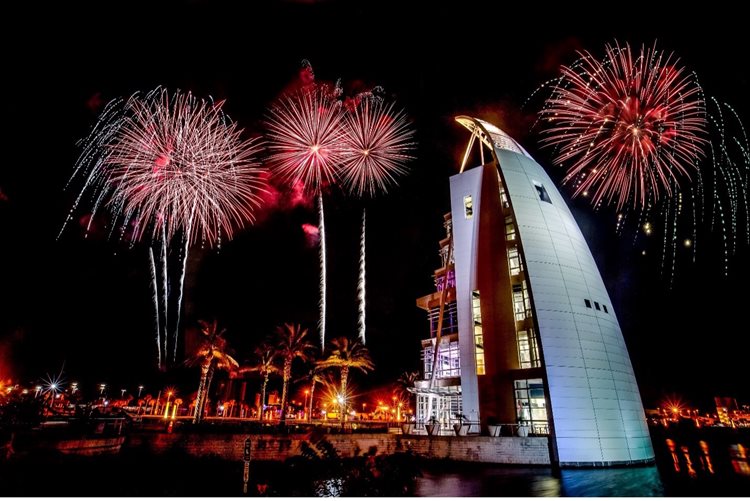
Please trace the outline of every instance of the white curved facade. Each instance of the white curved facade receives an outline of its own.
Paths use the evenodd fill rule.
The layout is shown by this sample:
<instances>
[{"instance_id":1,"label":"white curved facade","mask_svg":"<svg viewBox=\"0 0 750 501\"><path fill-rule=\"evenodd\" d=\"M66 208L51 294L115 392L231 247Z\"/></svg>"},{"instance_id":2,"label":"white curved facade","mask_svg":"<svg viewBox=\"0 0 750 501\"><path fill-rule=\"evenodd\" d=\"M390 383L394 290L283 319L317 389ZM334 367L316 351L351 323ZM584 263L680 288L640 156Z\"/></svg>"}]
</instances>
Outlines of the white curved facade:
<instances>
[{"instance_id":1,"label":"white curved facade","mask_svg":"<svg viewBox=\"0 0 750 501\"><path fill-rule=\"evenodd\" d=\"M487 407L482 399L499 398L493 388L507 388L514 378L540 376L544 382L552 445L560 465L605 465L638 463L652 461L654 456L639 392L622 334L611 301L587 244L566 203L543 168L515 141L495 126L473 118L459 117L458 121L491 151L491 158L483 159L484 165L453 176L450 181L461 370L462 407L467 414ZM541 368L522 369L519 360L487 353L481 362L477 362L475 335L476 316L472 319L472 291L479 291L485 301L487 286L480 283L486 266L480 266L480 236L488 227L486 210L497 210L498 200L483 200L489 193L500 198L500 193L487 188L498 184L507 195L503 211L506 220L513 219L517 236L513 245L520 253L525 270L524 287L528 286L534 326L540 347ZM488 336L500 336L502 329L507 330L500 314L496 329L485 327L484 351L498 348ZM499 302L494 295L491 304L482 304L482 315L493 316ZM477 364L485 362L488 368L477 376ZM494 258L507 264L508 258L503 251ZM499 270L497 281L513 279ZM483 218L467 215L467 200L473 213ZM499 179L489 179L495 172L495 166ZM493 369L492 364L506 365ZM503 226L495 231L505 233ZM478 417L484 422L487 415Z\"/></svg>"}]
</instances>

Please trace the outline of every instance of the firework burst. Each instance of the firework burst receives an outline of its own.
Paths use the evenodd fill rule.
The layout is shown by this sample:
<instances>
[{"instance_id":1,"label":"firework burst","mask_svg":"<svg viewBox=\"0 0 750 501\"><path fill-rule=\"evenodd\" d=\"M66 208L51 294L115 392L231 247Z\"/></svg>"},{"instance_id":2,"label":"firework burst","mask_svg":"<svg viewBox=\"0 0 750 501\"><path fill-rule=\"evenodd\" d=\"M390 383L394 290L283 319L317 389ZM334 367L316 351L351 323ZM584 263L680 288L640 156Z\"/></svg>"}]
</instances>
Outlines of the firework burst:
<instances>
[{"instance_id":1,"label":"firework burst","mask_svg":"<svg viewBox=\"0 0 750 501\"><path fill-rule=\"evenodd\" d=\"M374 196L378 191L387 192L389 187L397 184L396 177L407 172L405 163L413 158L411 151L414 147L412 130L403 111L395 109L393 102L388 104L381 98L366 96L345 117L346 133L344 137L345 157L341 168L343 181L350 192L360 197L365 195Z\"/></svg>"},{"instance_id":2,"label":"firework burst","mask_svg":"<svg viewBox=\"0 0 750 501\"><path fill-rule=\"evenodd\" d=\"M222 103L213 103L179 91L171 93L161 87L145 94L137 93L126 100L116 100L108 104L92 131L86 139L72 178L83 177L83 187L71 210L68 221L86 193L91 193L93 214L107 206L113 215L112 228L120 227L120 234L136 241L148 238L161 246L161 295L157 282L153 249L149 255L157 314L156 328L159 366L163 367L168 351L167 345L169 288L167 281L167 247L178 238L182 241L182 258L174 327L173 361L176 355L182 293L189 245L198 241L211 246L220 246L223 239L230 239L236 229L253 220L264 186L263 171L256 159L261 146L257 140L243 140L238 125L222 112ZM162 328L164 332L163 345L160 340ZM164 302L160 309L159 300Z\"/></svg>"},{"instance_id":3,"label":"firework burst","mask_svg":"<svg viewBox=\"0 0 750 501\"><path fill-rule=\"evenodd\" d=\"M267 120L269 156L268 160L275 174L291 185L301 183L305 190L316 194L321 192L325 186L338 178L338 169L343 160L344 150L343 146L344 132L343 124L344 112L338 96L341 92L336 88L332 89L324 85L317 85L310 88L304 88L282 96L270 107Z\"/></svg>"},{"instance_id":4,"label":"firework burst","mask_svg":"<svg viewBox=\"0 0 750 501\"><path fill-rule=\"evenodd\" d=\"M118 114L109 109L87 140L76 170L87 172L87 184L101 189L95 208L105 199L114 212L133 226L133 240L139 240L145 235L158 240L163 226L168 242L180 231L188 241L201 240L209 245L220 245L222 234L231 239L235 228L253 220L253 215L260 202L259 193L263 190L262 171L256 158L261 146L257 140L241 140L241 129L222 112L221 105L199 99L189 93L170 92L160 88L144 95L136 94L124 102Z\"/></svg>"},{"instance_id":5,"label":"firework burst","mask_svg":"<svg viewBox=\"0 0 750 501\"><path fill-rule=\"evenodd\" d=\"M568 166L564 182L573 183L576 195L589 194L595 205L614 203L619 208L645 208L658 202L660 198L672 196L680 181L692 179L706 142L706 111L701 89L694 75L685 70L674 55L643 47L638 54L634 54L629 45L606 45L606 56L601 60L586 52L571 67L562 67L562 76L552 84L552 91L540 115L541 120L549 124L543 144L557 148L556 163Z\"/></svg>"}]
</instances>

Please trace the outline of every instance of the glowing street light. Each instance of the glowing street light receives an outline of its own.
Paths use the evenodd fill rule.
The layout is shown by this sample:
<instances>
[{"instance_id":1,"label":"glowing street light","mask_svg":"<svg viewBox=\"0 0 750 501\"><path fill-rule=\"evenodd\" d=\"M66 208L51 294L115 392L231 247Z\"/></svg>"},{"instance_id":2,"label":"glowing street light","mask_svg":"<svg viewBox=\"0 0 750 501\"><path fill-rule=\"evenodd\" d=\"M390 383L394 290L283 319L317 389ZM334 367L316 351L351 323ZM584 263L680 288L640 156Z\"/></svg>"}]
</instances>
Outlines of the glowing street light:
<instances>
[{"instance_id":1,"label":"glowing street light","mask_svg":"<svg viewBox=\"0 0 750 501\"><path fill-rule=\"evenodd\" d=\"M164 409L164 419L167 419L169 415L169 409L171 396L173 395L173 391L169 390L167 393L167 400Z\"/></svg>"},{"instance_id":2,"label":"glowing street light","mask_svg":"<svg viewBox=\"0 0 750 501\"><path fill-rule=\"evenodd\" d=\"M101 383L99 386L100 392L100 396L103 396L105 390L107 385L105 384L107 383Z\"/></svg>"},{"instance_id":3,"label":"glowing street light","mask_svg":"<svg viewBox=\"0 0 750 501\"><path fill-rule=\"evenodd\" d=\"M141 396L141 394L144 388L144 385L139 385L138 388L138 398L142 397Z\"/></svg>"},{"instance_id":4,"label":"glowing street light","mask_svg":"<svg viewBox=\"0 0 750 501\"><path fill-rule=\"evenodd\" d=\"M310 408L308 413L308 399L310 391L305 389L304 394L305 394L304 411L307 415L308 421L310 421L312 412L311 411L312 409Z\"/></svg>"}]
</instances>

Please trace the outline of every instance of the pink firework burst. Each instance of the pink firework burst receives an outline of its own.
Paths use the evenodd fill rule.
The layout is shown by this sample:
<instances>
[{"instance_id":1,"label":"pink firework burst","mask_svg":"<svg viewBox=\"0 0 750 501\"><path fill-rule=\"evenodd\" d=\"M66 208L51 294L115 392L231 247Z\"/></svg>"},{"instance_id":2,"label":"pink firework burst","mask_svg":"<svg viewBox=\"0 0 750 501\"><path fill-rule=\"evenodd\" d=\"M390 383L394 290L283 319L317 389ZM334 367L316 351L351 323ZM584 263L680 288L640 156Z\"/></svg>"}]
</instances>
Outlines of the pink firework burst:
<instances>
[{"instance_id":1,"label":"pink firework burst","mask_svg":"<svg viewBox=\"0 0 750 501\"><path fill-rule=\"evenodd\" d=\"M344 133L343 122L344 112L336 90L323 85L316 85L283 95L269 109L267 121L268 134L269 162L275 173L291 186L301 182L307 192L320 193L325 185L336 180L338 176L337 171L343 159L343 141Z\"/></svg>"},{"instance_id":2,"label":"pink firework burst","mask_svg":"<svg viewBox=\"0 0 750 501\"><path fill-rule=\"evenodd\" d=\"M138 241L149 232L154 239L170 240L179 231L187 241L203 240L210 245L219 244L222 235L232 238L234 229L253 219L263 188L262 169L256 159L260 146L256 140L242 140L240 128L221 111L221 103L212 103L178 91L171 94L164 89L159 88L145 95L137 94L107 109L87 141L77 168L88 172L86 187L93 184L101 188L95 206L106 200L115 213L134 226L133 238Z\"/></svg>"},{"instance_id":3,"label":"pink firework burst","mask_svg":"<svg viewBox=\"0 0 750 501\"><path fill-rule=\"evenodd\" d=\"M409 153L414 149L413 137L414 131L410 127L405 115L402 110L396 110L393 103L386 104L383 99L372 96L364 96L345 116L346 132L344 137L345 155L341 170L344 183L352 193L361 196L366 193L373 197L378 190L386 192L389 186L397 184L396 176L407 173L405 163L414 157Z\"/></svg>"},{"instance_id":4,"label":"pink firework burst","mask_svg":"<svg viewBox=\"0 0 750 501\"><path fill-rule=\"evenodd\" d=\"M634 54L627 43L624 47L606 45L606 55L601 61L587 52L570 67L564 67L539 117L548 124L543 144L557 148L556 163L569 165L564 182L573 182L575 196L590 194L595 205L614 202L619 209L629 206L643 209L655 203L663 196L671 196L681 179L691 179L706 142L706 114L702 91L694 75L680 66L673 54L666 55L661 51L642 47L639 54Z\"/></svg>"}]
</instances>

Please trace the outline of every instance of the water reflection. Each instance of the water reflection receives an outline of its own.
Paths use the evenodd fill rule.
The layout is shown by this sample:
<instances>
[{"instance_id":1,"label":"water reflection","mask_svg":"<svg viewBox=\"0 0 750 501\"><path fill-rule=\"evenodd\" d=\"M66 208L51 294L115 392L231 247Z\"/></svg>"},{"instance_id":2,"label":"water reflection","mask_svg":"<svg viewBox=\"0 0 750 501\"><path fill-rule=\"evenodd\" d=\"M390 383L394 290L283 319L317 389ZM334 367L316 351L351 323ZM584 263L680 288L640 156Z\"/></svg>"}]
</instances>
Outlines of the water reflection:
<instances>
[{"instance_id":1,"label":"water reflection","mask_svg":"<svg viewBox=\"0 0 750 501\"><path fill-rule=\"evenodd\" d=\"M561 495L566 496L584 497L595 496L599 497L606 496L622 496L626 497L643 496L664 496L664 491L657 468L653 466L643 467L604 469L563 470L561 474Z\"/></svg>"},{"instance_id":2,"label":"water reflection","mask_svg":"<svg viewBox=\"0 0 750 501\"><path fill-rule=\"evenodd\" d=\"M452 465L448 467L439 465L434 465L423 468L423 477L417 479L414 494L418 496L450 497L473 496L560 496L561 490L560 480L552 476L551 469L547 468L528 468L508 467Z\"/></svg>"},{"instance_id":3,"label":"water reflection","mask_svg":"<svg viewBox=\"0 0 750 501\"><path fill-rule=\"evenodd\" d=\"M741 444L731 444L729 447L729 451L731 459L731 463L735 473L746 476L750 476L750 466L748 463L748 458L747 449Z\"/></svg>"},{"instance_id":4,"label":"water reflection","mask_svg":"<svg viewBox=\"0 0 750 501\"><path fill-rule=\"evenodd\" d=\"M527 468L482 466L441 468L435 466L423 468L423 477L417 479L415 495L420 496L564 496L664 496L664 491L656 466L632 468L563 470L559 478L554 477L549 468Z\"/></svg>"}]
</instances>

